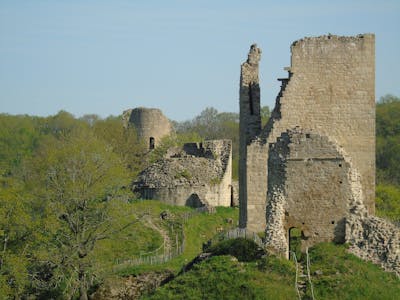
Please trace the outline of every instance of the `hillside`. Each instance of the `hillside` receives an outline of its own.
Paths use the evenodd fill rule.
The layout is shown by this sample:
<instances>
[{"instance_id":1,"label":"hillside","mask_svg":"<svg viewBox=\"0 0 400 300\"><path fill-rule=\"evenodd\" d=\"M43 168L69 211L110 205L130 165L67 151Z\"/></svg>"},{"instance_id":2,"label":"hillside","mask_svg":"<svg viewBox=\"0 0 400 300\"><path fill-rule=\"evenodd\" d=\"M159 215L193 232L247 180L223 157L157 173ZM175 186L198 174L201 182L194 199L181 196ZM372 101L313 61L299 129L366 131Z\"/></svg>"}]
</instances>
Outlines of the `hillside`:
<instances>
[{"instance_id":1,"label":"hillside","mask_svg":"<svg viewBox=\"0 0 400 300\"><path fill-rule=\"evenodd\" d=\"M241 262L232 256L223 255L213 257L195 266L188 272L179 276L152 294L142 299L294 299L298 298L295 287L296 270L294 262L270 256L254 259L248 262ZM367 263L352 255L347 253L345 246L338 246L327 242L310 249L311 273L311 279L315 299L396 299L400 293L400 280L393 274L387 273L371 263ZM310 284L304 279L307 284L305 293L300 289L301 299L312 299ZM229 254L229 245L227 249Z\"/></svg>"},{"instance_id":2,"label":"hillside","mask_svg":"<svg viewBox=\"0 0 400 300\"><path fill-rule=\"evenodd\" d=\"M216 214L196 213L192 209L169 206L155 201L142 201L134 203L136 210L149 212L157 223L159 213L165 210L177 216L183 212L190 212L190 217L182 221L185 240L185 248L182 254L164 263L137 265L127 265L108 273L108 278L104 281L101 296L97 293L95 299L138 299L131 295L142 295L142 299L298 299L295 285L296 275L296 265L294 261L280 258L267 254L251 241L242 239L228 240L215 244L204 250L212 256L202 261L194 258L202 252L202 246L208 239L219 235L218 231L231 226L230 221L237 222L237 209L227 208L217 208ZM400 292L400 280L393 274L385 272L378 266L363 261L347 252L347 246L325 243L309 249L311 279L315 299L395 299ZM296 252L300 260L299 269L299 290L302 299L311 299L311 288L307 278L302 277L301 273L306 274L306 255ZM122 293L127 298L118 298ZM193 259L200 262L191 264ZM154 290L160 283L162 286Z\"/></svg>"}]
</instances>

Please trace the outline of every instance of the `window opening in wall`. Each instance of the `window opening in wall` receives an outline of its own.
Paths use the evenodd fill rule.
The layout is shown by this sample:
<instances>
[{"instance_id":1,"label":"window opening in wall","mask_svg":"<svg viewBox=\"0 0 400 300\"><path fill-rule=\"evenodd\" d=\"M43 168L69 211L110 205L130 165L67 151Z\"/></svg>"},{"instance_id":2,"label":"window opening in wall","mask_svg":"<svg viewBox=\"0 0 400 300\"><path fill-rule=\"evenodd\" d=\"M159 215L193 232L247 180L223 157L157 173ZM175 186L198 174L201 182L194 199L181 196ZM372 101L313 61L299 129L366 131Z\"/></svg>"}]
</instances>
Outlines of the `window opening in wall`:
<instances>
[{"instance_id":1,"label":"window opening in wall","mask_svg":"<svg viewBox=\"0 0 400 300\"><path fill-rule=\"evenodd\" d=\"M155 148L155 141L154 137L150 137L149 144L149 149L151 150Z\"/></svg>"},{"instance_id":2,"label":"window opening in wall","mask_svg":"<svg viewBox=\"0 0 400 300\"><path fill-rule=\"evenodd\" d=\"M302 233L301 235L301 230L295 227L291 227L288 232L289 239L289 259L293 258L292 257L292 253L294 252L298 261L300 261L302 253L301 252L301 240Z\"/></svg>"}]
</instances>

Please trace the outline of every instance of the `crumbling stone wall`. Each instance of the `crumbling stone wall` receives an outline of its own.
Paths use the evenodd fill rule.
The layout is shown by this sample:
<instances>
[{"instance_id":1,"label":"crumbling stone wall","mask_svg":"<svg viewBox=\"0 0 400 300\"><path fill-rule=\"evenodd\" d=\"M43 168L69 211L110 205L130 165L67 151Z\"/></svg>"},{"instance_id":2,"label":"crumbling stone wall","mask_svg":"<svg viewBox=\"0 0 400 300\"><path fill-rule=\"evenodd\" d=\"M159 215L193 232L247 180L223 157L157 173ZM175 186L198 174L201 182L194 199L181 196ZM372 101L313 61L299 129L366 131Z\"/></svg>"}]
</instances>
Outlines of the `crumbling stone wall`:
<instances>
[{"instance_id":1,"label":"crumbling stone wall","mask_svg":"<svg viewBox=\"0 0 400 300\"><path fill-rule=\"evenodd\" d=\"M138 179L134 184L134 191L139 193L143 199L156 199L174 205L198 207L206 205L215 206L231 206L232 181L232 144L230 140L214 140L201 143L192 143L186 144L181 148L177 148L169 149L166 157L150 166L141 173Z\"/></svg>"},{"instance_id":2,"label":"crumbling stone wall","mask_svg":"<svg viewBox=\"0 0 400 300\"><path fill-rule=\"evenodd\" d=\"M163 114L160 109L139 107L140 108L130 109L123 112L123 122L125 127L132 126L136 129L138 136L144 140L150 150L158 146L161 139L166 136L170 135L174 131L170 122Z\"/></svg>"},{"instance_id":3,"label":"crumbling stone wall","mask_svg":"<svg viewBox=\"0 0 400 300\"><path fill-rule=\"evenodd\" d=\"M269 174L268 179L268 195L266 240L268 247L283 255L288 256L289 236L289 229L296 228L302 231L302 250L319 242L335 241L341 243L345 242L345 218L349 211L350 204L354 198L359 196L353 190L350 175L350 163L345 160L341 152L327 137L295 128L284 133L278 138L277 142L270 145L268 165Z\"/></svg>"},{"instance_id":4,"label":"crumbling stone wall","mask_svg":"<svg viewBox=\"0 0 400 300\"><path fill-rule=\"evenodd\" d=\"M288 69L288 78L280 79L282 86L269 122L263 130L258 131L258 119L257 110L251 111L250 100L259 101L258 94L248 92L254 86L258 86L258 62L261 51L256 51L253 45L250 50L249 57L255 56L258 60L248 59L241 67L240 95L241 122L240 139L240 225L256 232L264 230L266 225L265 210L267 203L267 183L270 176L268 165L269 145L274 143L287 129L298 128L326 137L340 148L346 161L352 161L353 168L360 174L361 186L365 204L370 214L374 214L375 160L375 110L374 79L375 74L374 35L366 34L353 37L327 36L303 39L293 43L291 49L291 65ZM330 214L325 213L327 220Z\"/></svg>"},{"instance_id":5,"label":"crumbling stone wall","mask_svg":"<svg viewBox=\"0 0 400 300\"><path fill-rule=\"evenodd\" d=\"M346 219L346 240L350 245L350 252L361 258L372 262L382 266L385 270L395 272L400 277L400 228L385 220L374 216L360 216L353 214Z\"/></svg>"},{"instance_id":6,"label":"crumbling stone wall","mask_svg":"<svg viewBox=\"0 0 400 300\"><path fill-rule=\"evenodd\" d=\"M355 199L350 204L349 213L346 218L345 233L346 241L350 246L349 251L362 259L367 260L379 265L387 271L394 272L400 279L400 227L399 227L384 219L368 215L368 211L362 202ZM362 190L356 187L355 192ZM357 177L356 173L353 177Z\"/></svg>"}]
</instances>

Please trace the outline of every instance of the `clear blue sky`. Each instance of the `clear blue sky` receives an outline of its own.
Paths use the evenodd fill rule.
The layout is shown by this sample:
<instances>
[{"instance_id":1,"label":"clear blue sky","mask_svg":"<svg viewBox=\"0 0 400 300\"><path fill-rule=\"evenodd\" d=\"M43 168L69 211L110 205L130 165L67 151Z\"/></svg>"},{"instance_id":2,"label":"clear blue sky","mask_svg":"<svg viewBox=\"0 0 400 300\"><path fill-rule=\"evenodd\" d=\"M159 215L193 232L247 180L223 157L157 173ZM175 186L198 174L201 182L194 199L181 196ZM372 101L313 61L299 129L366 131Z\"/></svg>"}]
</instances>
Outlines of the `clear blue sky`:
<instances>
[{"instance_id":1,"label":"clear blue sky","mask_svg":"<svg viewBox=\"0 0 400 300\"><path fill-rule=\"evenodd\" d=\"M238 91L240 64L245 60L250 44L255 42L264 50L260 68L262 96L262 105L274 106L275 97L279 89L279 82L275 79L286 75L282 68L290 65L290 46L293 41L306 36L317 36L325 34L352 35L360 33L376 33L376 98L389 93L400 96L400 1L339 0L319 1L257 1L219 0L111 1L38 0L34 1L10 0L0 0L0 112L14 114L51 115L62 109L79 116L90 113L98 114L102 117L119 114L125 109L140 106L161 108L168 118L179 120L189 119L200 113L206 106L212 106L221 111L238 111Z\"/></svg>"}]
</instances>

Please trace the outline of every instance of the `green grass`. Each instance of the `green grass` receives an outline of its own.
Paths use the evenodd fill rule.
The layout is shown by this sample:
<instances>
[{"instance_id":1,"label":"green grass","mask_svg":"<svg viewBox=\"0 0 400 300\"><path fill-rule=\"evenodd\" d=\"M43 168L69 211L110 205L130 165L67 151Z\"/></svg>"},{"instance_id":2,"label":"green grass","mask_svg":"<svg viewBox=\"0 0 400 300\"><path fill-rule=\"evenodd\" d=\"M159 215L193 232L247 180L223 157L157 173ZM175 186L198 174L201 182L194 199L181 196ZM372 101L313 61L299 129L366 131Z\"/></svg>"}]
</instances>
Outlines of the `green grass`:
<instances>
[{"instance_id":1,"label":"green grass","mask_svg":"<svg viewBox=\"0 0 400 300\"><path fill-rule=\"evenodd\" d=\"M377 266L369 262L365 262L353 255L348 253L345 245L335 245L331 243L322 243L310 249L311 273L317 270L322 271L322 275L312 275L315 297L319 299L399 299L400 291L400 280L393 274L385 272Z\"/></svg>"},{"instance_id":2,"label":"green grass","mask_svg":"<svg viewBox=\"0 0 400 300\"><path fill-rule=\"evenodd\" d=\"M296 293L290 278L294 278L294 270L292 267L286 274L280 274L276 272L270 272L269 268L264 269L260 268L258 262L244 263L240 262L232 256L216 256L194 266L192 270L182 275L160 288L152 295L143 297L143 299L296 299ZM270 268L274 268L274 265L266 261L266 263Z\"/></svg>"},{"instance_id":3,"label":"green grass","mask_svg":"<svg viewBox=\"0 0 400 300\"><path fill-rule=\"evenodd\" d=\"M217 207L215 214L200 213L193 216L184 224L185 246L184 251L181 255L163 264L155 265L149 265L133 266L127 267L118 271L118 275L125 275L138 274L149 271L169 270L177 274L181 269L181 268L202 252L202 248L203 244L216 235L220 229L224 229L233 226L227 222L228 219L232 219L235 226L237 224L238 216L238 209L226 207ZM167 206L158 202L154 201L155 202L174 211L178 210L182 212L192 211L194 210L186 207Z\"/></svg>"},{"instance_id":4,"label":"green grass","mask_svg":"<svg viewBox=\"0 0 400 300\"><path fill-rule=\"evenodd\" d=\"M142 255L153 255L163 253L163 246L164 242L163 238L158 231L145 225L144 218L142 220L133 224L122 231L114 233L110 239L101 240L96 243L93 255L93 263L96 268L107 273L111 272L112 267L123 261ZM153 223L162 228L169 233L173 248L175 244L177 234L179 243L182 239L182 222L181 215L182 213L191 211L191 209L186 207L180 207L167 205L158 201L146 200L136 200L129 204L133 210L134 214L139 217L144 215L150 217ZM168 212L169 218L165 220L160 219L160 214L164 211ZM127 219L138 220L135 216L128 215L123 217ZM151 253L159 248L158 253Z\"/></svg>"}]
</instances>

